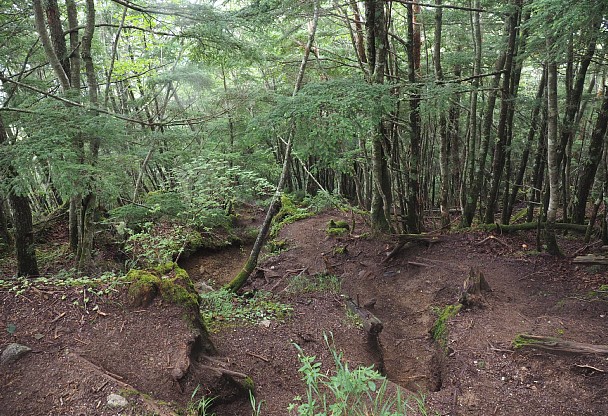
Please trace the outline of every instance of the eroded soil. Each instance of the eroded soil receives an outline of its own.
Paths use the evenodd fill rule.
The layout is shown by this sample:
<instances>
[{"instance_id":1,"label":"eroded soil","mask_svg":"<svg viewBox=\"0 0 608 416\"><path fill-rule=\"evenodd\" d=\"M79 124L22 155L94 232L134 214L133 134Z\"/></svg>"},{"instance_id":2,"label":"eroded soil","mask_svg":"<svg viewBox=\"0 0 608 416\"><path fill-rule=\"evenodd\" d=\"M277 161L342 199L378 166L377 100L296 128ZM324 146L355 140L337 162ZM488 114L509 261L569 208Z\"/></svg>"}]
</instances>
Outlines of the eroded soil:
<instances>
[{"instance_id":1,"label":"eroded soil","mask_svg":"<svg viewBox=\"0 0 608 416\"><path fill-rule=\"evenodd\" d=\"M118 287L108 296L87 295L81 289L33 288L18 296L4 289L0 294L2 328L15 324L15 332L0 331L0 349L12 341L30 346L34 351L11 365L0 368L0 415L121 415L169 414L187 405L196 386L211 396L224 392L214 409L216 415L251 415L249 401L232 385L207 367L221 368L251 377L264 415L283 415L295 396L304 394L295 344L322 362L324 370L330 370L332 361L323 334L333 334L335 347L341 351L352 366L382 363L388 379L413 392L424 392L430 407L443 415L529 415L531 411L554 415L608 415L608 361L601 355L560 355L536 349L513 350L511 343L518 333L529 333L594 344L608 344L608 302L588 295L591 290L608 281L605 269L576 267L569 257L559 259L532 252L535 234L504 235L488 240L488 232L442 235L439 243L406 247L386 262L387 255L396 244L390 239L371 238L361 217L354 218L356 227L344 236L328 236L325 230L329 219L353 221L351 215L332 211L286 226L276 238L287 241L288 250L265 257L246 290L271 289L284 302L293 305L293 316L284 322L271 321L269 325L227 326L210 336L218 352L212 356L201 354L185 374L176 375L192 343L192 330L179 307L157 300L147 307L133 308L125 303L124 288ZM493 291L486 295L484 307L459 312L448 324L445 350L428 335L436 316L435 310L456 302L471 266L481 270ZM194 280L212 280L215 288L228 281L240 267L250 248L236 247L227 251L199 254L182 262ZM382 357L367 344L365 332L347 315L344 303L346 295L365 305L384 323L380 337ZM293 276L321 274L340 276L342 293L292 293L288 287ZM107 408L106 397L114 391L128 398L130 407L119 410ZM561 237L560 244L568 257L584 245L577 237ZM83 296L90 297L84 308Z\"/></svg>"}]
</instances>

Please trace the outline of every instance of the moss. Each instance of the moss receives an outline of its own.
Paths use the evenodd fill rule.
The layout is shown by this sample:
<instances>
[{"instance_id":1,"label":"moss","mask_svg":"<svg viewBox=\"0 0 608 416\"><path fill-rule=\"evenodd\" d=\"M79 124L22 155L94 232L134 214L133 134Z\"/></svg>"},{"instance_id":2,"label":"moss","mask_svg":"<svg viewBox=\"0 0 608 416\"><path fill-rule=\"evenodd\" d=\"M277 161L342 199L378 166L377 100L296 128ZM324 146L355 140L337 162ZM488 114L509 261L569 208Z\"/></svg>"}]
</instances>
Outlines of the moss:
<instances>
[{"instance_id":1,"label":"moss","mask_svg":"<svg viewBox=\"0 0 608 416\"><path fill-rule=\"evenodd\" d=\"M339 220L335 222L332 218L327 225L326 231L328 235L333 236L340 236L346 234L350 229L349 224L345 221Z\"/></svg>"},{"instance_id":2,"label":"moss","mask_svg":"<svg viewBox=\"0 0 608 416\"><path fill-rule=\"evenodd\" d=\"M172 262L159 265L152 270L146 270L132 269L127 275L127 280L131 282L128 292L129 299L134 306L148 305L159 293L163 300L171 303L189 308L198 308L199 302L194 286L187 272Z\"/></svg>"},{"instance_id":3,"label":"moss","mask_svg":"<svg viewBox=\"0 0 608 416\"><path fill-rule=\"evenodd\" d=\"M158 294L160 278L151 272L146 270L131 269L126 276L127 281L131 282L128 291L128 295L129 303L134 306L148 306Z\"/></svg>"},{"instance_id":4,"label":"moss","mask_svg":"<svg viewBox=\"0 0 608 416\"><path fill-rule=\"evenodd\" d=\"M285 240L278 240L274 239L268 242L268 250L273 253L277 253L286 250L288 247L288 242Z\"/></svg>"},{"instance_id":5,"label":"moss","mask_svg":"<svg viewBox=\"0 0 608 416\"><path fill-rule=\"evenodd\" d=\"M343 255L349 252L346 246L335 246L333 250L334 254L339 255Z\"/></svg>"},{"instance_id":6,"label":"moss","mask_svg":"<svg viewBox=\"0 0 608 416\"><path fill-rule=\"evenodd\" d=\"M273 224L270 233L270 237L275 237L283 226L305 218L311 217L313 214L307 211L306 209L298 207L286 193L281 196L281 207L278 213L273 217Z\"/></svg>"},{"instance_id":7,"label":"moss","mask_svg":"<svg viewBox=\"0 0 608 416\"><path fill-rule=\"evenodd\" d=\"M512 342L512 345L514 349L520 349L527 346L533 345L537 342L524 334L518 334Z\"/></svg>"},{"instance_id":8,"label":"moss","mask_svg":"<svg viewBox=\"0 0 608 416\"><path fill-rule=\"evenodd\" d=\"M447 326L449 319L458 314L462 307L462 304L458 303L456 304L448 305L442 309L438 308L433 311L437 314L437 318L430 331L433 338L444 349L446 349L448 341Z\"/></svg>"}]
</instances>

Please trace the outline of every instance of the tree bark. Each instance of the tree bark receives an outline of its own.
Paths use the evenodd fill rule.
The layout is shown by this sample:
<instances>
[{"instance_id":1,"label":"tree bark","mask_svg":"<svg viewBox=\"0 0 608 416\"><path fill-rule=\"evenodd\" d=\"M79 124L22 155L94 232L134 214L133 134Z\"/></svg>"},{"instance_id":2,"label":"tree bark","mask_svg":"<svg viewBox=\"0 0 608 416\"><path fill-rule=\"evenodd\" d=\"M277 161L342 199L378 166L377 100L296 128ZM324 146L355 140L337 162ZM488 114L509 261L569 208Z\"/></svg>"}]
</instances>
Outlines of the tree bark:
<instances>
[{"instance_id":1,"label":"tree bark","mask_svg":"<svg viewBox=\"0 0 608 416\"><path fill-rule=\"evenodd\" d=\"M545 238L548 252L553 255L562 255L557 243L555 231L555 227L559 198L559 181L558 146L558 100L557 96L558 92L558 77L557 64L554 57L550 57L547 66L547 95L548 99L547 104L548 113L547 122L547 159L549 175L549 200L547 212L547 217L545 229ZM546 40L547 46L547 53L551 55L551 50L553 46L553 40L548 36Z\"/></svg>"},{"instance_id":2,"label":"tree bark","mask_svg":"<svg viewBox=\"0 0 608 416\"><path fill-rule=\"evenodd\" d=\"M17 276L36 276L39 274L35 250L31 208L29 198L26 196L19 195L15 192L15 188L11 186L8 193L8 200L11 211L13 221L15 250L17 261ZM6 146L8 143L8 134L3 122L2 117L0 117L0 146ZM7 161L8 165L3 170L7 176L5 179L9 180L14 179L17 175L13 166Z\"/></svg>"},{"instance_id":3,"label":"tree bark","mask_svg":"<svg viewBox=\"0 0 608 416\"><path fill-rule=\"evenodd\" d=\"M411 87L412 91L410 95L410 110L409 115L410 127L409 168L407 174L407 201L406 199L407 209L406 228L409 233L416 234L421 232L421 209L419 197L420 190L419 171L420 167L421 147L420 87L417 84L420 68L420 51L421 39L420 30L417 24L416 19L420 6L407 3L408 31L408 43L407 47L408 59L408 79L412 85Z\"/></svg>"}]
</instances>

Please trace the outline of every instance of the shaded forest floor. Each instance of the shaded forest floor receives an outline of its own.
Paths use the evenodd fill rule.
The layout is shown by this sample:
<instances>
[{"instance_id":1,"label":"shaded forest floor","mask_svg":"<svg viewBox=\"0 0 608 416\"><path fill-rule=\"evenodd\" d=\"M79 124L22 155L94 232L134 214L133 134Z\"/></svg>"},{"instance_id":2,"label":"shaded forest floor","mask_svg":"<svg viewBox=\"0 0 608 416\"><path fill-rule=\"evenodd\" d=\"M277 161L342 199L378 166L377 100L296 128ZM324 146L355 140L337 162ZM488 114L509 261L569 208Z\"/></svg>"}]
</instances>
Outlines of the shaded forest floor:
<instances>
[{"instance_id":1,"label":"shaded forest floor","mask_svg":"<svg viewBox=\"0 0 608 416\"><path fill-rule=\"evenodd\" d=\"M442 415L528 415L531 410L550 415L608 415L608 361L601 355L557 354L534 348L513 349L512 342L520 332L592 344L608 344L608 300L595 290L608 282L608 274L600 266L580 267L573 264L570 256L585 245L577 236L562 236L559 241L567 257L560 259L533 252L535 233L522 233L487 239L489 233L471 232L442 235L436 244L407 246L387 261L387 255L395 245L394 240L370 237L362 218L332 210L285 226L276 238L282 250L264 256L246 291L273 291L276 301L293 309L286 319L264 319L243 325L216 317L210 337L218 352L201 356L180 374L194 342L192 326L183 317L184 309L158 298L146 307L127 306L124 284L102 286L104 290L40 284L23 290L0 290L0 350L14 342L29 346L32 351L14 363L0 366L0 415L154 415L184 414L193 394L224 392L215 402L214 412L219 416L252 414L249 401L229 374L245 374L252 379L262 415L286 415L288 405L305 393L296 344L322 364L322 371L331 371L333 360L323 334L333 334L333 347L343 353L350 366L382 364L389 380L412 392L423 393L428 407ZM199 252L180 263L195 282L210 282L217 288L234 276L246 258L250 247L235 247L221 251ZM485 295L484 306L462 311L447 321L443 349L429 334L439 311L458 300L471 266L481 270L493 291ZM347 296L368 307L384 324L380 336L381 354L367 343L365 332L344 306ZM331 220L343 220L356 227L342 236L329 236L325 230ZM128 405L119 409L108 407L107 396L114 392L128 399Z\"/></svg>"}]
</instances>

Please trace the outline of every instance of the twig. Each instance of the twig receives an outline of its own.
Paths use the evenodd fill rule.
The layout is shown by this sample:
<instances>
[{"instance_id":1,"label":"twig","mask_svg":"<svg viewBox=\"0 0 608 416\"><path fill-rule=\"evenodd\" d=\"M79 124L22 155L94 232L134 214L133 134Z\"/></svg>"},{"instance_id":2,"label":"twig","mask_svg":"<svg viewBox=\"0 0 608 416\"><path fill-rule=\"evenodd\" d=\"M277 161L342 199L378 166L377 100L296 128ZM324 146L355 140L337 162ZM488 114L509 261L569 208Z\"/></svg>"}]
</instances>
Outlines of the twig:
<instances>
[{"instance_id":1,"label":"twig","mask_svg":"<svg viewBox=\"0 0 608 416\"><path fill-rule=\"evenodd\" d=\"M607 371L588 365L584 365L574 364L574 368L575 367L585 370L586 369L594 371L601 373L605 373Z\"/></svg>"},{"instance_id":2,"label":"twig","mask_svg":"<svg viewBox=\"0 0 608 416\"><path fill-rule=\"evenodd\" d=\"M428 264L417 262L412 261L408 261L408 265L416 266L421 267L434 267Z\"/></svg>"},{"instance_id":3,"label":"twig","mask_svg":"<svg viewBox=\"0 0 608 416\"><path fill-rule=\"evenodd\" d=\"M246 354L256 358L258 358L266 362L270 362L268 361L270 360L260 355L254 353L248 352L246 352Z\"/></svg>"},{"instance_id":4,"label":"twig","mask_svg":"<svg viewBox=\"0 0 608 416\"><path fill-rule=\"evenodd\" d=\"M64 312L62 313L53 319L50 323L52 324L56 322L60 319L66 315L66 312Z\"/></svg>"},{"instance_id":5,"label":"twig","mask_svg":"<svg viewBox=\"0 0 608 416\"><path fill-rule=\"evenodd\" d=\"M506 243L493 235L491 235L489 236L474 245L478 246L484 243L489 240L493 240L508 248L510 248L510 246Z\"/></svg>"},{"instance_id":6,"label":"twig","mask_svg":"<svg viewBox=\"0 0 608 416\"><path fill-rule=\"evenodd\" d=\"M242 378L244 379L249 377L245 374L238 372L218 367L216 367L208 366L204 365L199 366L204 369L206 369L217 372L221 374L229 375L235 377Z\"/></svg>"}]
</instances>

